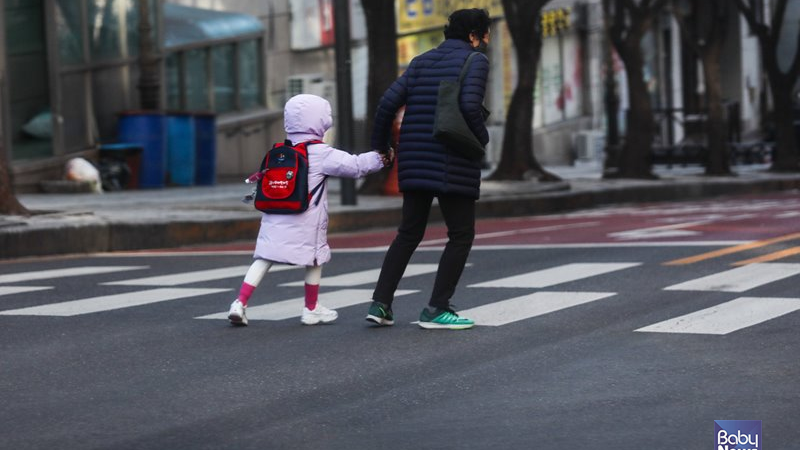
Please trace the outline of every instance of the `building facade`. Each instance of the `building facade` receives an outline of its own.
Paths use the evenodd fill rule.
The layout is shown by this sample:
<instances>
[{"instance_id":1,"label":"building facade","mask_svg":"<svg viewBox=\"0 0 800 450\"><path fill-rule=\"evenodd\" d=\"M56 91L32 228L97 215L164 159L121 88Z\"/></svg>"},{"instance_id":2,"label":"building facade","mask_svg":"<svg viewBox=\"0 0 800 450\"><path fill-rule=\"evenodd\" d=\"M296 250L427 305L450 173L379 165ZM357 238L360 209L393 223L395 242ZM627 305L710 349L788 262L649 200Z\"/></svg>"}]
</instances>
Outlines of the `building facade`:
<instances>
[{"instance_id":1,"label":"building facade","mask_svg":"<svg viewBox=\"0 0 800 450\"><path fill-rule=\"evenodd\" d=\"M253 169L270 143L283 139L282 108L286 98L302 91L322 95L336 105L333 0L149 0L148 11L158 58L162 109L216 114L217 176L220 181L238 179ZM40 179L58 177L65 161L76 156L96 157L99 144L115 142L119 113L139 109L140 13L137 0L5 0L0 11L0 138L11 163L17 190L32 191ZM537 159L544 165L567 165L579 160L600 160L606 125L604 97L607 57L600 0L552 0L545 6L539 25L544 35L534 100L534 115L530 130ZM486 102L492 113L489 124L491 139L487 159L489 168L498 161L508 103L516 83L517 63L500 0L396 0L399 67L401 72L413 56L438 45L450 10L462 7L485 7L494 19L489 57L492 66ZM655 109L675 112L663 125L676 142L684 137L686 116L701 110L704 85L698 62L682 39L677 22L665 11L642 43L645 54L645 73ZM758 129L768 98L757 42L740 15L733 11L723 58L725 100L738 103L742 132ZM356 121L356 151L367 150L368 130L363 129L367 107L367 33L361 0L350 0L350 13L353 108ZM628 85L618 57L610 62L620 101L619 117L623 134ZM788 12L800 18L800 7ZM792 47L781 51L793 55Z\"/></svg>"}]
</instances>

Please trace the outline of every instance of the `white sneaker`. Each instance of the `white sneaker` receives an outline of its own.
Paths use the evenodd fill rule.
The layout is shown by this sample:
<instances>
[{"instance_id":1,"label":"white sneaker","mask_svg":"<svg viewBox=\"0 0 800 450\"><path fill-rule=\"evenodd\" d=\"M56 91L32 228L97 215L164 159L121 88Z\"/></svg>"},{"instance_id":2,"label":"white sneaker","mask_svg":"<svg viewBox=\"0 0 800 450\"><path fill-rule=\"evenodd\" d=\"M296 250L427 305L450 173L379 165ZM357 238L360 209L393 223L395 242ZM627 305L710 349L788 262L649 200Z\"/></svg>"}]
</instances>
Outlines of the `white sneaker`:
<instances>
[{"instance_id":1,"label":"white sneaker","mask_svg":"<svg viewBox=\"0 0 800 450\"><path fill-rule=\"evenodd\" d=\"M228 318L232 325L239 326L248 326L248 320L245 311L246 307L237 299L231 304L228 316Z\"/></svg>"},{"instance_id":2,"label":"white sneaker","mask_svg":"<svg viewBox=\"0 0 800 450\"><path fill-rule=\"evenodd\" d=\"M301 322L306 325L313 325L321 323L330 323L336 320L338 317L337 311L329 309L318 303L314 310L310 310L305 307L303 309L301 317Z\"/></svg>"}]
</instances>

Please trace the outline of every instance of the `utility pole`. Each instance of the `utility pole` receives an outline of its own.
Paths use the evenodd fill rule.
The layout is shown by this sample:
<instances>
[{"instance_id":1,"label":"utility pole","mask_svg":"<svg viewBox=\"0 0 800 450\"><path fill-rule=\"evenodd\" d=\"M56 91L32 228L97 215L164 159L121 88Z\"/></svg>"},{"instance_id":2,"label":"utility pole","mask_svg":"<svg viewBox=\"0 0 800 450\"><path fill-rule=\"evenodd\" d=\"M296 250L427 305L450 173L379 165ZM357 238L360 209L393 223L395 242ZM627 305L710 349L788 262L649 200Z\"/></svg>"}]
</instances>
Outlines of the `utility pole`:
<instances>
[{"instance_id":1,"label":"utility pole","mask_svg":"<svg viewBox=\"0 0 800 450\"><path fill-rule=\"evenodd\" d=\"M349 0L334 0L334 25L335 47L337 95L337 134L339 148L348 151L352 151L354 140L354 128L352 98L350 42L350 27ZM355 180L350 178L341 178L341 204L346 205L357 205Z\"/></svg>"},{"instance_id":2,"label":"utility pole","mask_svg":"<svg viewBox=\"0 0 800 450\"><path fill-rule=\"evenodd\" d=\"M160 109L160 90L159 57L157 53L157 48L152 36L153 27L150 12L150 2L146 0L138 0L139 24L138 28L139 38L139 59L140 71L138 88L140 92L140 105L142 109L149 110L156 110Z\"/></svg>"}]
</instances>

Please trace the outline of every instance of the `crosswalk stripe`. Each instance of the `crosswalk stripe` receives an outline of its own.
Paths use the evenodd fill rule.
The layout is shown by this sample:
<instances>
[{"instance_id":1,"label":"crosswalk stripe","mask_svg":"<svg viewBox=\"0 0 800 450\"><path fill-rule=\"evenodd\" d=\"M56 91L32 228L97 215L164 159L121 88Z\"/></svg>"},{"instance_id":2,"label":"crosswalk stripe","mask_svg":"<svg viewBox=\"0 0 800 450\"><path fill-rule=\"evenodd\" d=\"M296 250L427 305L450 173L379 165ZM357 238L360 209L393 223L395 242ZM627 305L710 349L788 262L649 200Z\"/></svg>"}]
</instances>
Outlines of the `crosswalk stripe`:
<instances>
[{"instance_id":1,"label":"crosswalk stripe","mask_svg":"<svg viewBox=\"0 0 800 450\"><path fill-rule=\"evenodd\" d=\"M376 282L380 273L380 268L376 269L371 269L363 271L348 273L328 278L324 276L321 282L321 286L331 286L340 287L355 286L372 283ZM436 273L438 266L437 264L409 264L403 276L404 278L414 276L430 273ZM303 286L303 281L282 284L281 286Z\"/></svg>"},{"instance_id":2,"label":"crosswalk stripe","mask_svg":"<svg viewBox=\"0 0 800 450\"><path fill-rule=\"evenodd\" d=\"M192 283L232 278L238 277L243 278L250 266L248 265L235 266L205 270L180 273L165 275L141 278L102 283L104 285L156 286L175 286ZM295 266L275 265L270 269L270 273L273 272L296 269L301 266Z\"/></svg>"},{"instance_id":3,"label":"crosswalk stripe","mask_svg":"<svg viewBox=\"0 0 800 450\"><path fill-rule=\"evenodd\" d=\"M543 315L563 309L569 308L616 295L615 293L592 292L538 292L534 293L473 308L459 311L460 315L474 320L477 325L486 326L498 326Z\"/></svg>"},{"instance_id":4,"label":"crosswalk stripe","mask_svg":"<svg viewBox=\"0 0 800 450\"><path fill-rule=\"evenodd\" d=\"M292 299L258 306L249 306L246 311L248 320L267 320L276 321L300 317L304 303L304 297L300 297ZM362 289L347 289L319 294L319 302L332 309L343 308L359 304L371 303L372 290ZM227 319L228 313L224 312L198 317L197 319ZM394 295L401 296L419 292L414 290L397 290Z\"/></svg>"},{"instance_id":5,"label":"crosswalk stripe","mask_svg":"<svg viewBox=\"0 0 800 450\"><path fill-rule=\"evenodd\" d=\"M526 234L549 232L580 228L586 228L598 225L601 222L585 222L538 227L522 228L504 231L483 233L476 234L473 241L478 241L482 239L490 239L499 237L516 236ZM441 238L422 241L419 246L425 246L445 244L449 241L449 238Z\"/></svg>"},{"instance_id":6,"label":"crosswalk stripe","mask_svg":"<svg viewBox=\"0 0 800 450\"><path fill-rule=\"evenodd\" d=\"M161 288L157 289L102 296L52 304L43 305L12 310L0 311L0 315L64 316L73 316L143 305L171 300L219 293L228 291L231 289L203 289L181 288Z\"/></svg>"},{"instance_id":7,"label":"crosswalk stripe","mask_svg":"<svg viewBox=\"0 0 800 450\"><path fill-rule=\"evenodd\" d=\"M761 264L753 264L736 268L663 288L667 290L704 291L739 292L743 292L765 284L800 274L800 264L776 263L765 263Z\"/></svg>"},{"instance_id":8,"label":"crosswalk stripe","mask_svg":"<svg viewBox=\"0 0 800 450\"><path fill-rule=\"evenodd\" d=\"M0 275L0 283L14 283L38 280L78 276L103 274L116 272L146 269L150 266L85 266L83 267L78 267L35 271L18 273L12 274Z\"/></svg>"},{"instance_id":9,"label":"crosswalk stripe","mask_svg":"<svg viewBox=\"0 0 800 450\"><path fill-rule=\"evenodd\" d=\"M514 288L542 288L625 269L641 265L641 263L633 262L625 263L572 263L547 269L530 272L523 274L494 280L470 285L467 287L491 287Z\"/></svg>"},{"instance_id":10,"label":"crosswalk stripe","mask_svg":"<svg viewBox=\"0 0 800 450\"><path fill-rule=\"evenodd\" d=\"M769 298L741 297L734 300L712 307L637 329L638 332L677 333L723 335L773 319L800 309L800 298Z\"/></svg>"},{"instance_id":11,"label":"crosswalk stripe","mask_svg":"<svg viewBox=\"0 0 800 450\"><path fill-rule=\"evenodd\" d=\"M53 287L47 286L0 286L0 296L9 295L20 293L34 292L39 291L53 289Z\"/></svg>"}]
</instances>

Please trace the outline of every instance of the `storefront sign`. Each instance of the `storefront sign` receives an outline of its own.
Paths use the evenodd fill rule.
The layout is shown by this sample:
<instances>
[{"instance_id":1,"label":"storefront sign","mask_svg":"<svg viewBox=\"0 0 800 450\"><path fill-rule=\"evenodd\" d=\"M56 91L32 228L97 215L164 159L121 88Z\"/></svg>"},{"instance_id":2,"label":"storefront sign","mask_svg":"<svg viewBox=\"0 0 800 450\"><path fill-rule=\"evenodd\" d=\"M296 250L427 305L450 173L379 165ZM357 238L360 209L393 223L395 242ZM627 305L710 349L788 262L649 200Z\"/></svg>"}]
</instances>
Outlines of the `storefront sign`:
<instances>
[{"instance_id":1,"label":"storefront sign","mask_svg":"<svg viewBox=\"0 0 800 450\"><path fill-rule=\"evenodd\" d=\"M397 0L397 12L398 34L405 34L442 27L447 23L447 19L452 12L460 9L479 8L486 9L493 18L502 17L503 11L501 0Z\"/></svg>"},{"instance_id":2,"label":"storefront sign","mask_svg":"<svg viewBox=\"0 0 800 450\"><path fill-rule=\"evenodd\" d=\"M571 8L559 8L547 11L543 11L541 16L542 34L543 37L547 37L554 36L561 32L570 28L571 24Z\"/></svg>"}]
</instances>

